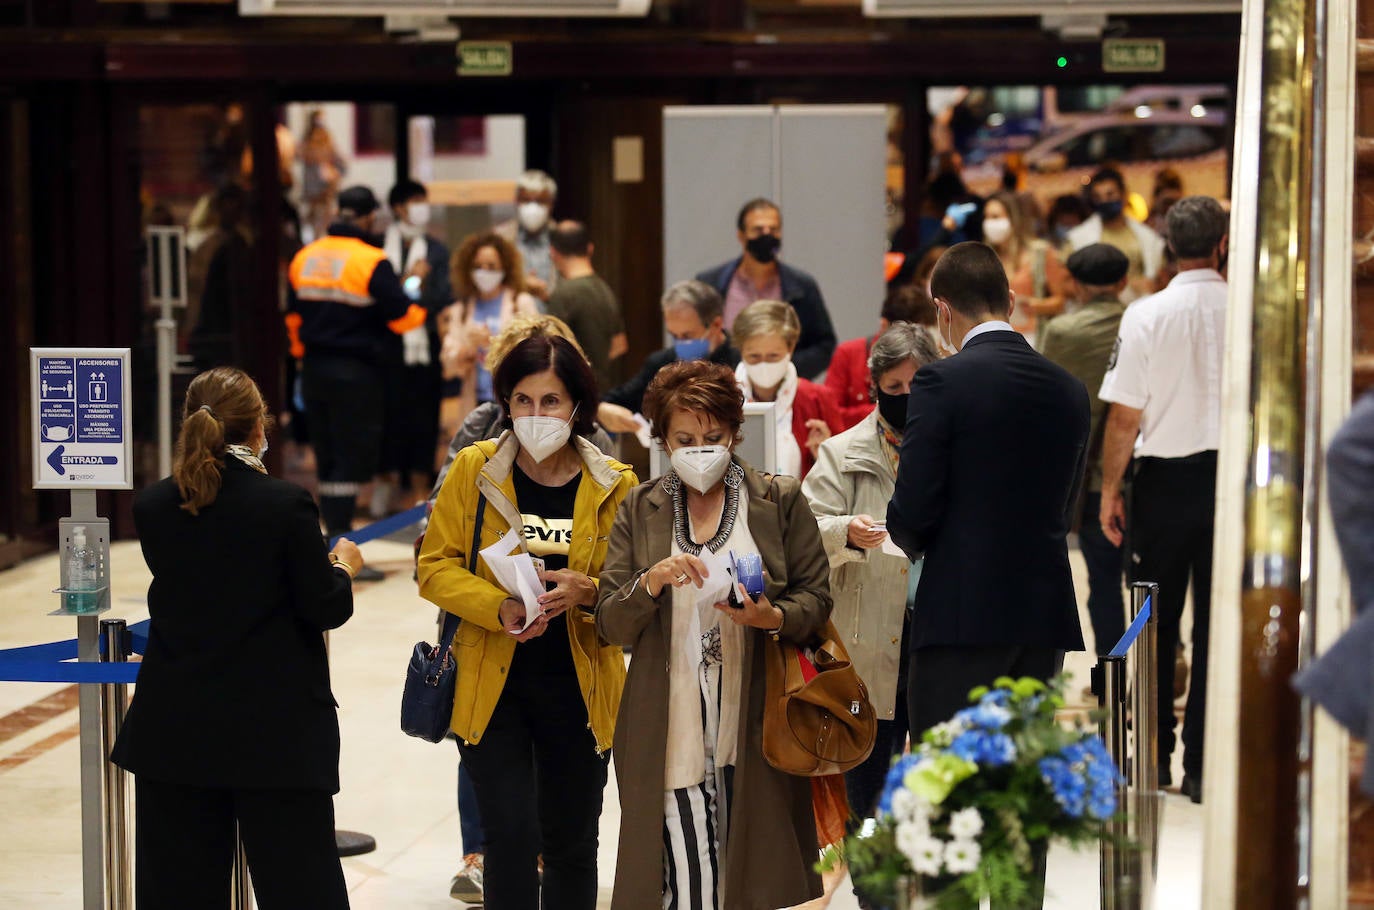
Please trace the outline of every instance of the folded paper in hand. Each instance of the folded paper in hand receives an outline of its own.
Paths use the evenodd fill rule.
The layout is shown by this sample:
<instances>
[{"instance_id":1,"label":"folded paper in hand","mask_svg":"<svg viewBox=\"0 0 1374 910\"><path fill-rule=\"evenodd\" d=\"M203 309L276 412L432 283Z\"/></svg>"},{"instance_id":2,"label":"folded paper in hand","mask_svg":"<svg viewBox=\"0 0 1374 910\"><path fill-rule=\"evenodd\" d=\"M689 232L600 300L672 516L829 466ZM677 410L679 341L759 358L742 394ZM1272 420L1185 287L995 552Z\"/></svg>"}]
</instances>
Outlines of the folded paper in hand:
<instances>
[{"instance_id":1,"label":"folded paper in hand","mask_svg":"<svg viewBox=\"0 0 1374 910\"><path fill-rule=\"evenodd\" d=\"M542 614L543 610L538 598L545 590L531 556L522 549L512 555L511 550L520 548L520 531L512 528L503 538L481 551L481 556L496 578L501 587L515 599L523 603L526 611L521 632Z\"/></svg>"},{"instance_id":2,"label":"folded paper in hand","mask_svg":"<svg viewBox=\"0 0 1374 910\"><path fill-rule=\"evenodd\" d=\"M709 605L727 601L730 588L735 582L734 571L726 552L714 553L704 546L698 556L707 568L707 576L701 589L690 586L695 595L696 606Z\"/></svg>"},{"instance_id":3,"label":"folded paper in hand","mask_svg":"<svg viewBox=\"0 0 1374 910\"><path fill-rule=\"evenodd\" d=\"M881 551L886 554L900 557L904 559L908 558L902 549L894 543L890 535L884 537L881 546Z\"/></svg>"}]
</instances>

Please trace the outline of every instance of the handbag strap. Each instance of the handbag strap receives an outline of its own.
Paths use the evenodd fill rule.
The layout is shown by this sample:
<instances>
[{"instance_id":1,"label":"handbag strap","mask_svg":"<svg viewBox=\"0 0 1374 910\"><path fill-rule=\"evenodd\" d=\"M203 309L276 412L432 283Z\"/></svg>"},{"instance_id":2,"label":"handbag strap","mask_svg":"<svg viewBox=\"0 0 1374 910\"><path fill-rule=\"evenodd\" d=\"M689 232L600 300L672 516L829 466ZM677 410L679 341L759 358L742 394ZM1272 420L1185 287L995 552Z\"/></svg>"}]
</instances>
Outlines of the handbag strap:
<instances>
[{"instance_id":1,"label":"handbag strap","mask_svg":"<svg viewBox=\"0 0 1374 910\"><path fill-rule=\"evenodd\" d=\"M469 571L475 568L480 552L480 541L487 501L485 494L479 492L472 542L468 554ZM448 611L444 611L444 618L438 643L441 648L451 645L457 630L460 620L458 615Z\"/></svg>"}]
</instances>

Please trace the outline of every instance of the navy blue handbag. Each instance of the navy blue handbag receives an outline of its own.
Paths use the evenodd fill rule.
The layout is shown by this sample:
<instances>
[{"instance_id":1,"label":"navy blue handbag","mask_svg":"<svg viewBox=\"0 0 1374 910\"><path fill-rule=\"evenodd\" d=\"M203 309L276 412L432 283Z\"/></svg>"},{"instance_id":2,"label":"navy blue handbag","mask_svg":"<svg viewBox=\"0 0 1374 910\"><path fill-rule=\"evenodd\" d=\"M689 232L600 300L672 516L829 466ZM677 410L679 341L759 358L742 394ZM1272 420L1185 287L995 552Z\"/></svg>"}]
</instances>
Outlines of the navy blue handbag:
<instances>
[{"instance_id":1,"label":"navy blue handbag","mask_svg":"<svg viewBox=\"0 0 1374 910\"><path fill-rule=\"evenodd\" d=\"M460 619L455 614L445 611L438 643L433 646L424 640L415 644L408 664L401 705L401 728L404 733L434 743L440 742L449 734L455 694L456 661L452 653L452 644ZM475 567L478 556L486 499L484 494L479 496L472 543L467 559L470 569Z\"/></svg>"}]
</instances>

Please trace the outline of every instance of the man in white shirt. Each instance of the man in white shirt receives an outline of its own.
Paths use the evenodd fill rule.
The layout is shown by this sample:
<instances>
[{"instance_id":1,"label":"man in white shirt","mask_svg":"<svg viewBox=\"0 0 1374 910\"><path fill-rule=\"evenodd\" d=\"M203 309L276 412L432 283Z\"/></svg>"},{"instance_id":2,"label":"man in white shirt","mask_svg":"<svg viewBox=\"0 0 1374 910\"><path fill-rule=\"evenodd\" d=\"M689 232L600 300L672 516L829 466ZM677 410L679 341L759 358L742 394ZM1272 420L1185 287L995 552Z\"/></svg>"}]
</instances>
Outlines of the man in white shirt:
<instances>
[{"instance_id":1,"label":"man in white shirt","mask_svg":"<svg viewBox=\"0 0 1374 910\"><path fill-rule=\"evenodd\" d=\"M1169 766L1174 744L1173 682L1175 655L1188 582L1192 578L1194 619L1191 679L1182 735L1184 745L1182 793L1201 802L1214 511L1227 286L1220 272L1226 261L1228 218L1216 200L1196 195L1179 201L1167 215L1169 243L1178 260L1179 272L1166 289L1129 307L1122 318L1117 343L1098 397L1111 404L1105 436L1100 522L1105 536L1120 545L1127 529L1121 486L1128 465L1133 465L1130 541L1134 579L1159 583L1158 615L1159 765L1161 784L1170 783Z\"/></svg>"}]
</instances>

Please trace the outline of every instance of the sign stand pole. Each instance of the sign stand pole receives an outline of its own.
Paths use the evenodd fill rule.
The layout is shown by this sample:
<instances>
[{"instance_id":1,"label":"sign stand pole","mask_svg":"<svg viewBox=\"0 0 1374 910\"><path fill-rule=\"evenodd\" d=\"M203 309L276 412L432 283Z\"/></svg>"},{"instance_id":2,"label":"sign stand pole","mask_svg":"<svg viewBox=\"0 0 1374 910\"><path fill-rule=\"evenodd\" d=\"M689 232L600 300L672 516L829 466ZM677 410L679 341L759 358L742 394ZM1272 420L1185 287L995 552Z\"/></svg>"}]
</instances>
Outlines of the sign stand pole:
<instances>
[{"instance_id":1,"label":"sign stand pole","mask_svg":"<svg viewBox=\"0 0 1374 910\"><path fill-rule=\"evenodd\" d=\"M105 890L103 843L103 741L100 708L100 687L96 685L79 685L80 770L83 889L83 910L103 910ZM81 662L99 662L99 615L77 616L78 657ZM96 490L73 489L71 493L71 515L73 519L93 520L97 518Z\"/></svg>"},{"instance_id":2,"label":"sign stand pole","mask_svg":"<svg viewBox=\"0 0 1374 910\"><path fill-rule=\"evenodd\" d=\"M157 351L158 387L158 477L167 477L171 475L173 438L172 427L172 375L175 365L177 324L172 315L172 302L164 298L161 305L161 317L155 322Z\"/></svg>"}]
</instances>

